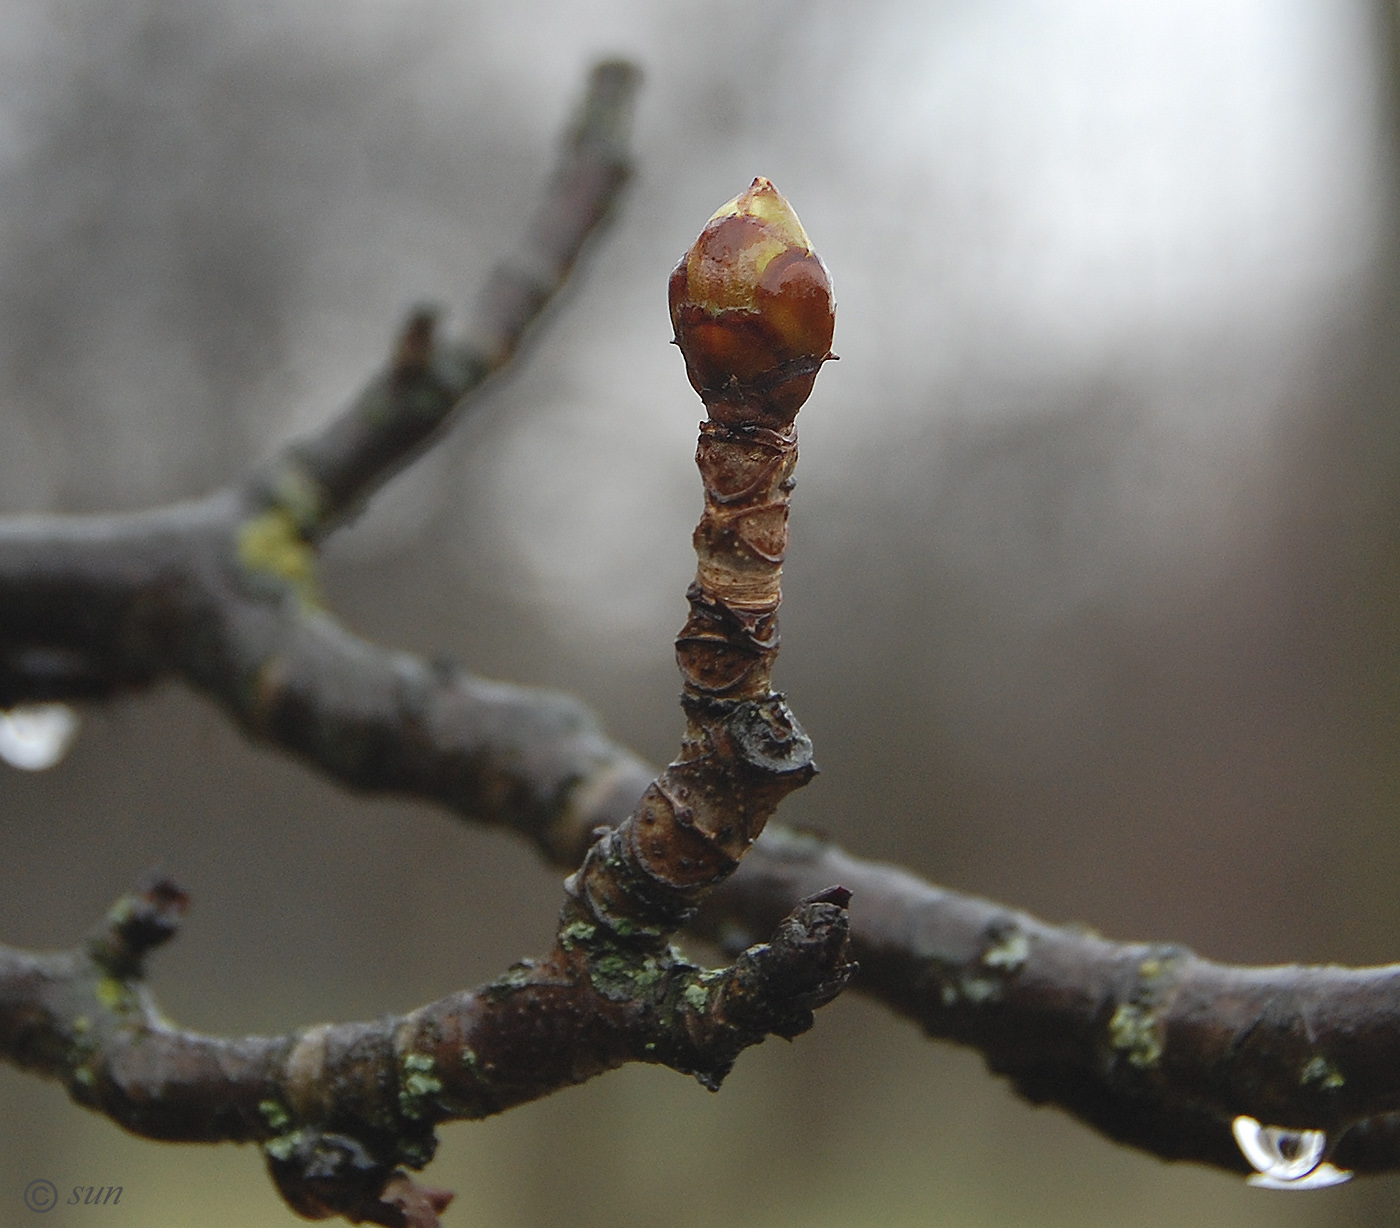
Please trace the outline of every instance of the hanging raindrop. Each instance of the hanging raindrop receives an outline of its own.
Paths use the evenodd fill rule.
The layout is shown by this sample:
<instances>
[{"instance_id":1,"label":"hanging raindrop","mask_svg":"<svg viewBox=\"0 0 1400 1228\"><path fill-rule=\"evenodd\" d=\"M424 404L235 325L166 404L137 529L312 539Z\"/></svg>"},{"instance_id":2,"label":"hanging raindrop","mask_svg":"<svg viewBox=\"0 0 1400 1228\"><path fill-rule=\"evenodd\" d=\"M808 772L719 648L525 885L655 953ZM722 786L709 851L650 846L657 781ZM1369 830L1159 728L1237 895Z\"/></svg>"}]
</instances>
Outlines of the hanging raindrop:
<instances>
[{"instance_id":1,"label":"hanging raindrop","mask_svg":"<svg viewBox=\"0 0 1400 1228\"><path fill-rule=\"evenodd\" d=\"M62 703L24 704L8 710L0 710L0 758L12 766L27 771L41 771L52 767L62 760L71 746L79 728L80 718L72 708Z\"/></svg>"},{"instance_id":2,"label":"hanging raindrop","mask_svg":"<svg viewBox=\"0 0 1400 1228\"><path fill-rule=\"evenodd\" d=\"M1235 1118L1232 1125L1234 1136L1244 1156L1257 1171L1247 1179L1248 1184L1260 1188L1282 1190L1303 1190L1324 1188L1348 1181L1353 1174L1322 1160L1327 1144L1326 1132L1319 1130L1299 1130L1263 1125L1252 1117L1242 1115Z\"/></svg>"}]
</instances>

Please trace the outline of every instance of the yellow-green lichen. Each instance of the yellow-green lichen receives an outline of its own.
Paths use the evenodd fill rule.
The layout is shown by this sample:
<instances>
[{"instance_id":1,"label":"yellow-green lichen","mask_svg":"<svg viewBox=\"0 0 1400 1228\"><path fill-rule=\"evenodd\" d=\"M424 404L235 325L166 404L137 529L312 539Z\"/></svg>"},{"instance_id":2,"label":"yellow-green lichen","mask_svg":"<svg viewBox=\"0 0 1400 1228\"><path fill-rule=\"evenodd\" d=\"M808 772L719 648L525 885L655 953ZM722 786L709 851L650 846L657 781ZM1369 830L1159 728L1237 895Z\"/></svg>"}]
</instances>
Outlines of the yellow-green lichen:
<instances>
[{"instance_id":1,"label":"yellow-green lichen","mask_svg":"<svg viewBox=\"0 0 1400 1228\"><path fill-rule=\"evenodd\" d=\"M271 577L290 585L300 598L308 604L317 604L316 555L299 528L295 517L284 508L274 507L252 517L240 526L237 538L237 552L239 563L249 573Z\"/></svg>"},{"instance_id":2,"label":"yellow-green lichen","mask_svg":"<svg viewBox=\"0 0 1400 1228\"><path fill-rule=\"evenodd\" d=\"M943 1008L952 1008L963 1002L973 1006L979 1006L999 1001L1002 997L1003 987L1000 981L984 977L962 976L953 981L945 981L940 987L940 1000Z\"/></svg>"},{"instance_id":3,"label":"yellow-green lichen","mask_svg":"<svg viewBox=\"0 0 1400 1228\"><path fill-rule=\"evenodd\" d=\"M286 465L279 470L274 482L274 491L278 506L283 509L303 531L312 529L318 522L322 514L325 500L323 488L301 469L293 465Z\"/></svg>"},{"instance_id":4,"label":"yellow-green lichen","mask_svg":"<svg viewBox=\"0 0 1400 1228\"><path fill-rule=\"evenodd\" d=\"M436 1062L430 1055L409 1053L401 1060L404 1071L398 1096L400 1109L405 1116L415 1119L422 1117L424 1113L423 1099L441 1091L443 1086L442 1081L431 1074Z\"/></svg>"},{"instance_id":5,"label":"yellow-green lichen","mask_svg":"<svg viewBox=\"0 0 1400 1228\"><path fill-rule=\"evenodd\" d=\"M126 983L114 977L103 977L96 984L94 993L99 1003L108 1010L123 1013L133 1010L136 1005L134 994Z\"/></svg>"},{"instance_id":6,"label":"yellow-green lichen","mask_svg":"<svg viewBox=\"0 0 1400 1228\"><path fill-rule=\"evenodd\" d=\"M661 938L667 931L662 927L642 925L625 916L613 919L610 918L608 924L615 934L622 938L641 937Z\"/></svg>"},{"instance_id":7,"label":"yellow-green lichen","mask_svg":"<svg viewBox=\"0 0 1400 1228\"><path fill-rule=\"evenodd\" d=\"M281 1135L291 1123L290 1117L283 1105L277 1101L269 1099L260 1102L258 1108L269 1128Z\"/></svg>"},{"instance_id":8,"label":"yellow-green lichen","mask_svg":"<svg viewBox=\"0 0 1400 1228\"><path fill-rule=\"evenodd\" d=\"M487 986L485 992L494 998L528 986L534 983L535 967L533 961L526 960L517 962L498 978Z\"/></svg>"},{"instance_id":9,"label":"yellow-green lichen","mask_svg":"<svg viewBox=\"0 0 1400 1228\"><path fill-rule=\"evenodd\" d=\"M96 1077L93 1071L87 1066L81 1066L73 1071L72 1078L74 1083L86 1088L91 1088L96 1083Z\"/></svg>"},{"instance_id":10,"label":"yellow-green lichen","mask_svg":"<svg viewBox=\"0 0 1400 1228\"><path fill-rule=\"evenodd\" d=\"M986 967L1003 969L1009 973L1013 973L1021 968L1028 959L1030 951L1030 942L1028 936L1018 928L1012 928L994 945L983 954L982 962Z\"/></svg>"},{"instance_id":11,"label":"yellow-green lichen","mask_svg":"<svg viewBox=\"0 0 1400 1228\"><path fill-rule=\"evenodd\" d=\"M614 950L591 960L589 968L590 980L596 990L613 1001L636 1000L650 995L678 963L675 950L669 948L662 956L644 955L630 951Z\"/></svg>"},{"instance_id":12,"label":"yellow-green lichen","mask_svg":"<svg viewBox=\"0 0 1400 1228\"><path fill-rule=\"evenodd\" d=\"M290 1160L306 1136L306 1131L299 1129L278 1136L265 1142L263 1146L266 1153L273 1158L282 1161Z\"/></svg>"},{"instance_id":13,"label":"yellow-green lichen","mask_svg":"<svg viewBox=\"0 0 1400 1228\"><path fill-rule=\"evenodd\" d=\"M704 1012L708 1006L709 997L706 987L697 981L688 986L683 993L683 998L687 1005L697 1012Z\"/></svg>"},{"instance_id":14,"label":"yellow-green lichen","mask_svg":"<svg viewBox=\"0 0 1400 1228\"><path fill-rule=\"evenodd\" d=\"M1341 1072L1325 1057L1318 1055L1310 1059L1302 1071L1301 1082L1305 1086L1316 1085L1326 1090L1337 1090L1344 1086L1346 1081Z\"/></svg>"},{"instance_id":15,"label":"yellow-green lichen","mask_svg":"<svg viewBox=\"0 0 1400 1228\"><path fill-rule=\"evenodd\" d=\"M594 937L597 931L597 927L587 922L576 920L560 931L559 938L560 944L566 949L572 949L575 943L586 943Z\"/></svg>"},{"instance_id":16,"label":"yellow-green lichen","mask_svg":"<svg viewBox=\"0 0 1400 1228\"><path fill-rule=\"evenodd\" d=\"M1154 1068L1160 1061L1164 1051L1160 1025L1151 1008L1134 1002L1125 1002L1116 1009L1108 1025L1109 1040L1112 1048L1124 1054L1130 1064L1142 1069Z\"/></svg>"},{"instance_id":17,"label":"yellow-green lichen","mask_svg":"<svg viewBox=\"0 0 1400 1228\"><path fill-rule=\"evenodd\" d=\"M973 1005L979 1005L999 999L1003 989L997 981L985 978L969 977L963 979L960 987L963 998Z\"/></svg>"}]
</instances>

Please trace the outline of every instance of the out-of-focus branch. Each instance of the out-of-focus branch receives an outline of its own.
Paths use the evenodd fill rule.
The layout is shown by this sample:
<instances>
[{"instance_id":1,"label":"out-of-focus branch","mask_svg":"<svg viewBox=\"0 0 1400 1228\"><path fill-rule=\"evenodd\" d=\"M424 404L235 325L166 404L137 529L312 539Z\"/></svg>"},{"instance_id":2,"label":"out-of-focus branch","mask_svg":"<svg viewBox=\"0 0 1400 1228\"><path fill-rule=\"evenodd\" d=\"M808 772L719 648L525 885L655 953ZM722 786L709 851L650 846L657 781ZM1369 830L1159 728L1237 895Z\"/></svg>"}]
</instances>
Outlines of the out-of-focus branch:
<instances>
[{"instance_id":1,"label":"out-of-focus branch","mask_svg":"<svg viewBox=\"0 0 1400 1228\"><path fill-rule=\"evenodd\" d=\"M606 220L629 174L627 143L638 72L616 60L595 68L544 195L519 248L494 273L463 339L437 343L433 315L419 312L409 321L386 371L374 378L349 411L313 437L294 443L245 483L204 499L136 515L0 519L0 708L33 701L93 699L174 675L213 697L251 735L278 744L352 787L431 797L477 820L516 827L566 864L576 864L587 844L573 834L622 821L653 774L633 756L605 740L592 716L569 696L475 680L450 665L430 665L357 639L320 608L316 588L316 548L320 540L420 450L517 351L524 334L563 283L592 234ZM553 833L571 833L566 847Z\"/></svg>"},{"instance_id":2,"label":"out-of-focus branch","mask_svg":"<svg viewBox=\"0 0 1400 1228\"><path fill-rule=\"evenodd\" d=\"M462 337L444 341L437 338L437 310L421 307L409 319L387 369L371 382L348 411L315 435L291 445L252 482L253 495L289 515L303 536L318 540L354 511L430 442L466 397L513 358L527 330L564 283L589 238L606 219L630 173L629 143L639 71L626 61L606 61L594 69L585 98L562 143L559 158L543 196L516 251L495 268Z\"/></svg>"}]
</instances>

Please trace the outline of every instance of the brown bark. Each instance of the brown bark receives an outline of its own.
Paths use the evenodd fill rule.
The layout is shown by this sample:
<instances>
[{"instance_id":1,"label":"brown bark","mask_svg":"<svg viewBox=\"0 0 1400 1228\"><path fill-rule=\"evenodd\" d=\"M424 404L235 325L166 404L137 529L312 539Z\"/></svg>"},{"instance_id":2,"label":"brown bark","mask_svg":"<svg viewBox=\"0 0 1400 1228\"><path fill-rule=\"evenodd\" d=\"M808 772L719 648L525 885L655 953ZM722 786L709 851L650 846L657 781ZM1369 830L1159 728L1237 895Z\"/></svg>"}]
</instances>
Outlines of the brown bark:
<instances>
[{"instance_id":1,"label":"brown bark","mask_svg":"<svg viewBox=\"0 0 1400 1228\"><path fill-rule=\"evenodd\" d=\"M397 1172L427 1162L437 1122L493 1113L629 1060L661 1062L715 1087L740 1050L769 1034L796 1035L844 982L847 891L860 988L936 1036L976 1047L1030 1099L1057 1103L1111 1136L1161 1156L1245 1168L1228 1128L1233 1115L1329 1131L1335 1163L1367 1172L1400 1168L1400 972L1395 968L1225 968L1171 945L1123 945L929 885L903 870L864 863L823 842L775 830L753 844L780 797L812 774L810 745L770 683L795 436L787 410L829 353L799 352L743 316L737 332L776 355L779 366L717 381L711 362L687 365L714 418L703 427L698 457L706 490L690 616L678 642L688 725L680 758L660 775L605 737L588 710L567 696L494 684L353 638L317 605L315 547L435 434L508 359L614 203L627 174L626 121L636 74L612 64L599 70L520 255L502 265L464 338L441 341L435 311L414 313L383 371L346 415L241 485L192 503L127 517L38 517L0 521L0 703L99 697L174 675L214 698L243 729L352 787L408 793L524 835L555 865L577 866L553 949L541 960L392 1020L312 1027L288 1036L235 1040L184 1033L162 1020L144 983L144 953L172 933L184 896L164 882L121 904L85 950L44 956L0 948L0 1056L66 1084L76 1100L151 1138L262 1141L278 1185L301 1213L431 1225L446 1198ZM731 967L708 973L683 960L668 939L700 907L694 931L742 948Z\"/></svg>"}]
</instances>

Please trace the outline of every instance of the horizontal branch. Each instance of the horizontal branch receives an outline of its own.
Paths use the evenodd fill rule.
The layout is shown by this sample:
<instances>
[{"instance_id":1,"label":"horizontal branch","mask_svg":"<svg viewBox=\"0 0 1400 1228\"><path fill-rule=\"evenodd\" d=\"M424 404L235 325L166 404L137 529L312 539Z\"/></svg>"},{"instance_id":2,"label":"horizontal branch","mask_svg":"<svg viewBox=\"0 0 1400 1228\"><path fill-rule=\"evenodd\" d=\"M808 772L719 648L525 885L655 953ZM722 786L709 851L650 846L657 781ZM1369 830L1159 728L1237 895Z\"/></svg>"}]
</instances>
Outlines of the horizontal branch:
<instances>
[{"instance_id":1,"label":"horizontal branch","mask_svg":"<svg viewBox=\"0 0 1400 1228\"><path fill-rule=\"evenodd\" d=\"M624 943L566 909L553 950L541 961L524 961L490 984L375 1022L319 1025L283 1036L224 1038L183 1031L166 1022L144 980L147 953L173 936L188 897L168 880L160 879L119 902L82 949L44 956L0 947L0 1053L11 1063L65 1083L72 1099L142 1136L168 1142L262 1142L274 1180L294 1209L312 1219L335 1215L389 1225L432 1224L448 1195L414 1185L399 1168L420 1169L433 1157L439 1123L486 1117L632 1061L666 1065L716 1089L739 1052L775 1033L789 1038L811 1027L813 1009L834 997L849 977L845 897L838 891L803 902L777 926L771 941L741 953L730 967L708 972L686 962L666 942ZM402 1199L418 1204L417 1220L407 1217Z\"/></svg>"},{"instance_id":2,"label":"horizontal branch","mask_svg":"<svg viewBox=\"0 0 1400 1228\"><path fill-rule=\"evenodd\" d=\"M416 312L384 372L375 377L348 412L308 439L295 443L245 482L201 500L132 515L19 517L0 520L0 709L26 702L95 699L174 675L210 696L250 735L288 750L350 787L431 798L477 821L509 826L547 847L560 864L577 865L595 825L621 823L654 775L633 756L605 739L590 713L567 695L476 680L448 663L430 663L368 643L350 634L319 607L316 549L323 537L419 451L511 357L613 208L631 171L627 147L638 72L625 62L610 61L596 67L545 191L517 251L495 269L463 338L437 344L433 317Z\"/></svg>"},{"instance_id":3,"label":"horizontal branch","mask_svg":"<svg viewBox=\"0 0 1400 1228\"><path fill-rule=\"evenodd\" d=\"M1365 1172L1400 1169L1399 1074L1400 1011L1394 970L1232 969L1197 959L1181 948L1112 944L1075 930L1050 927L999 905L944 891L899 870L861 862L830 846L769 836L706 908L706 933L762 933L804 896L838 882L852 890L853 953L863 969L854 986L920 1023L930 1034L976 1047L1031 1100L1059 1104L1109 1136L1158 1155L1244 1168L1228 1127L1237 1112L1268 1122L1341 1131L1335 1161ZM355 787L392 790L440 802L467 819L507 827L527 837L556 865L575 865L595 826L620 822L654 774L633 755L607 740L585 708L564 696L490 683L355 639L323 614L290 600L268 601L226 570L219 627L238 626L243 655L224 650L199 658L199 620L182 636L195 682L221 696L244 727ZM10 653L3 674L24 684L9 700L69 696L53 684L72 678L53 664L93 662L104 681L160 675L188 610L201 607L187 576L228 512L217 499L142 515L107 519L48 518L0 522L0 643L24 642L23 630L65 628L69 635L34 664Z\"/></svg>"},{"instance_id":4,"label":"horizontal branch","mask_svg":"<svg viewBox=\"0 0 1400 1228\"><path fill-rule=\"evenodd\" d=\"M1334 1144L1333 1163L1361 1171L1394 1171L1400 1163L1400 965L1366 969L1335 967L1232 967L1199 958L1181 945L1114 943L1078 927L1056 927L994 902L938 888L897 867L863 861L818 838L771 827L736 875L708 899L694 930L729 949L819 883L838 882L852 891L852 951L860 970L852 986L919 1024L929 1036L974 1047L1029 1100L1063 1107L1112 1138L1162 1157L1200 1161L1235 1171L1249 1170L1231 1134L1231 1121L1241 1113L1278 1126L1326 1130Z\"/></svg>"}]
</instances>

